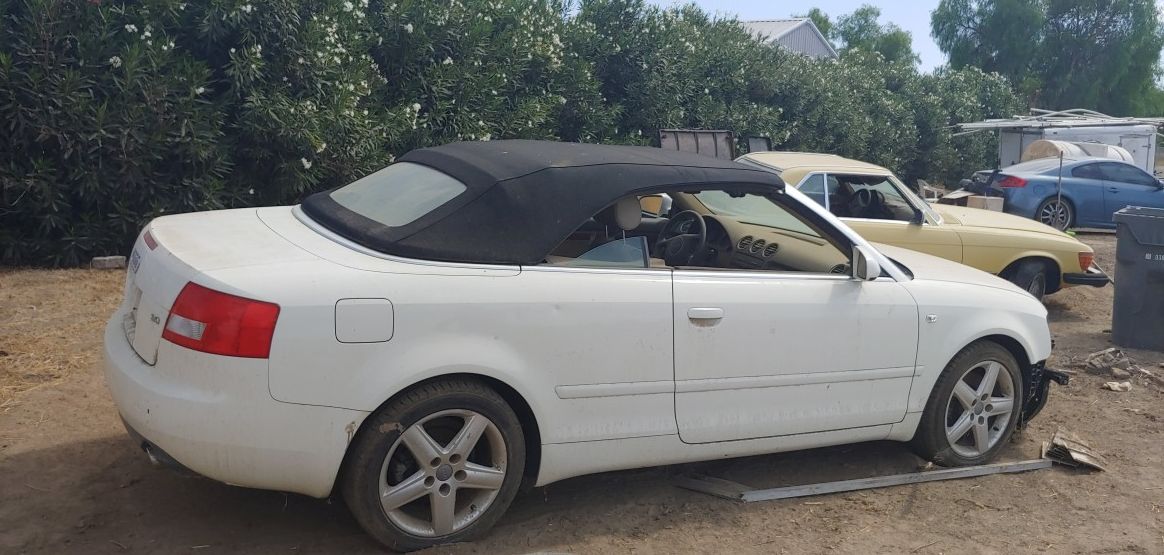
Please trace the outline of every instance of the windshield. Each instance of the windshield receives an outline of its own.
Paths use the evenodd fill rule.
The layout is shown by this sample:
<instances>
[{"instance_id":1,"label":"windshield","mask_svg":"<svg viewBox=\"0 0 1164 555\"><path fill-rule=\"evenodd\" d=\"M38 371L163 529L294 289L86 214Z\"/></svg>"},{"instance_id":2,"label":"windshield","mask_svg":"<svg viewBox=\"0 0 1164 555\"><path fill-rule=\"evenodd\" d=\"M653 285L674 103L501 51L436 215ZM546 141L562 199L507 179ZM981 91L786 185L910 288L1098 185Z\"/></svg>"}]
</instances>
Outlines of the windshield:
<instances>
[{"instance_id":1,"label":"windshield","mask_svg":"<svg viewBox=\"0 0 1164 555\"><path fill-rule=\"evenodd\" d=\"M737 218L742 222L795 232L815 237L821 237L818 233L786 210L767 197L751 194L739 196L733 196L724 191L713 190L696 193L696 198L715 215L722 215Z\"/></svg>"},{"instance_id":2,"label":"windshield","mask_svg":"<svg viewBox=\"0 0 1164 555\"><path fill-rule=\"evenodd\" d=\"M902 196L904 196L912 205L921 209L936 223L942 223L942 217L930 207L929 203L921 198L911 189L899 181L896 177L891 175L889 179L896 187Z\"/></svg>"}]
</instances>

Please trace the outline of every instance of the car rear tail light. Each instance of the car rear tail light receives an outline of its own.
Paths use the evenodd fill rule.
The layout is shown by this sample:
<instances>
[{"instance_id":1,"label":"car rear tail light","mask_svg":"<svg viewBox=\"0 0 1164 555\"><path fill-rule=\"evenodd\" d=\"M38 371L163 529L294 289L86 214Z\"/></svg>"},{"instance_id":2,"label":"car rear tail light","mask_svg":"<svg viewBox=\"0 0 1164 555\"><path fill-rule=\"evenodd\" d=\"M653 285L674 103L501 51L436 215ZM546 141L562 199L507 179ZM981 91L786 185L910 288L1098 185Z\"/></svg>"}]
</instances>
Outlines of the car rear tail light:
<instances>
[{"instance_id":1,"label":"car rear tail light","mask_svg":"<svg viewBox=\"0 0 1164 555\"><path fill-rule=\"evenodd\" d=\"M152 235L151 231L146 231L143 237L143 241L150 250L155 250L158 244L156 240Z\"/></svg>"},{"instance_id":2,"label":"car rear tail light","mask_svg":"<svg viewBox=\"0 0 1164 555\"><path fill-rule=\"evenodd\" d=\"M999 186L1003 188L1020 188L1025 187L1028 183L1026 179L1013 176L1006 176L999 182Z\"/></svg>"},{"instance_id":3,"label":"car rear tail light","mask_svg":"<svg viewBox=\"0 0 1164 555\"><path fill-rule=\"evenodd\" d=\"M276 304L249 299L216 291L191 282L182 289L174 303L162 334L163 339L194 350L219 355L253 358L268 358L273 334L280 309Z\"/></svg>"},{"instance_id":4,"label":"car rear tail light","mask_svg":"<svg viewBox=\"0 0 1164 555\"><path fill-rule=\"evenodd\" d=\"M1090 268L1094 260L1094 252L1078 252L1078 257L1080 268L1086 271Z\"/></svg>"}]
</instances>

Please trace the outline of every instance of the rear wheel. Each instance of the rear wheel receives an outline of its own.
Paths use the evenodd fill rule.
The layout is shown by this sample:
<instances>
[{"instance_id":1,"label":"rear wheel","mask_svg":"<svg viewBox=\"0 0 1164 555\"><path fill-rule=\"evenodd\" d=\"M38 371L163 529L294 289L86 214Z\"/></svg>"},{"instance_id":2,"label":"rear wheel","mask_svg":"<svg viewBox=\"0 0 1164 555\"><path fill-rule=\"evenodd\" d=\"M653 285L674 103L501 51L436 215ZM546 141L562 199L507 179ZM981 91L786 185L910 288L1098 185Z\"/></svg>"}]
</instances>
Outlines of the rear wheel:
<instances>
[{"instance_id":1,"label":"rear wheel","mask_svg":"<svg viewBox=\"0 0 1164 555\"><path fill-rule=\"evenodd\" d=\"M1038 221L1061 231L1065 231L1071 227L1074 223L1074 215L1073 208L1069 201L1056 196L1049 198L1041 203L1036 211L1035 217Z\"/></svg>"},{"instance_id":2,"label":"rear wheel","mask_svg":"<svg viewBox=\"0 0 1164 555\"><path fill-rule=\"evenodd\" d=\"M407 393L372 415L352 448L343 483L344 499L361 526L378 541L393 550L408 551L472 539L488 530L499 519L514 498L521 481L525 455L524 437L516 414L496 392L477 381L457 379L426 384Z\"/></svg>"},{"instance_id":3,"label":"rear wheel","mask_svg":"<svg viewBox=\"0 0 1164 555\"><path fill-rule=\"evenodd\" d=\"M1017 361L1005 348L991 341L981 341L965 348L954 357L944 370L932 392L913 442L913 449L921 456L943 466L962 466L982 464L994 458L1003 447L1013 432L1021 409L1022 378Z\"/></svg>"}]
</instances>

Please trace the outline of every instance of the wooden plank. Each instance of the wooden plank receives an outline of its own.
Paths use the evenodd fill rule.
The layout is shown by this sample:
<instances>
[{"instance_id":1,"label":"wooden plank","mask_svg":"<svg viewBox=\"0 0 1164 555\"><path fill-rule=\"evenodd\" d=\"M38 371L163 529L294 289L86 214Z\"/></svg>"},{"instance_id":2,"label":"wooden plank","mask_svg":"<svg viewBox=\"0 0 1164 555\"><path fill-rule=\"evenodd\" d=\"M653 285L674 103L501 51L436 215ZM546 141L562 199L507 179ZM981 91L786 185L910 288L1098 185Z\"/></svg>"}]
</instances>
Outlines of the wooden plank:
<instances>
[{"instance_id":1,"label":"wooden plank","mask_svg":"<svg viewBox=\"0 0 1164 555\"><path fill-rule=\"evenodd\" d=\"M1023 472L1051 467L1052 461L1048 459L1036 459L1027 461L1000 463L958 468L952 468L921 472L803 485L767 489L745 490L738 498L744 502L751 502L784 499L877 488L927 482L974 477L994 474Z\"/></svg>"},{"instance_id":2,"label":"wooden plank","mask_svg":"<svg viewBox=\"0 0 1164 555\"><path fill-rule=\"evenodd\" d=\"M683 488L731 500L742 500L742 495L747 491L754 491L744 485L728 480L707 476L698 476L696 477L684 477L679 479L676 485Z\"/></svg>"}]
</instances>

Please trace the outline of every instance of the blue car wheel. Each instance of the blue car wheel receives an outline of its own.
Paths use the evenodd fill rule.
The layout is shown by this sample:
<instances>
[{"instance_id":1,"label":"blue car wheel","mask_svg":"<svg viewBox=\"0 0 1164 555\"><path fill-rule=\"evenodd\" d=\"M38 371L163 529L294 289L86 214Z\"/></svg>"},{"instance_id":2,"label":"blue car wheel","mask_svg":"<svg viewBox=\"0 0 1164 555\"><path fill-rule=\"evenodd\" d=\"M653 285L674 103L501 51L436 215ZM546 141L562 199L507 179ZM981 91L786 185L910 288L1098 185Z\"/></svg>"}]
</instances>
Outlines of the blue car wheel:
<instances>
[{"instance_id":1,"label":"blue car wheel","mask_svg":"<svg viewBox=\"0 0 1164 555\"><path fill-rule=\"evenodd\" d=\"M1035 218L1042 223L1055 228L1061 231L1066 231L1074 222L1074 212L1073 208L1068 200L1057 197L1050 197L1042 202L1037 209L1035 213Z\"/></svg>"}]
</instances>

